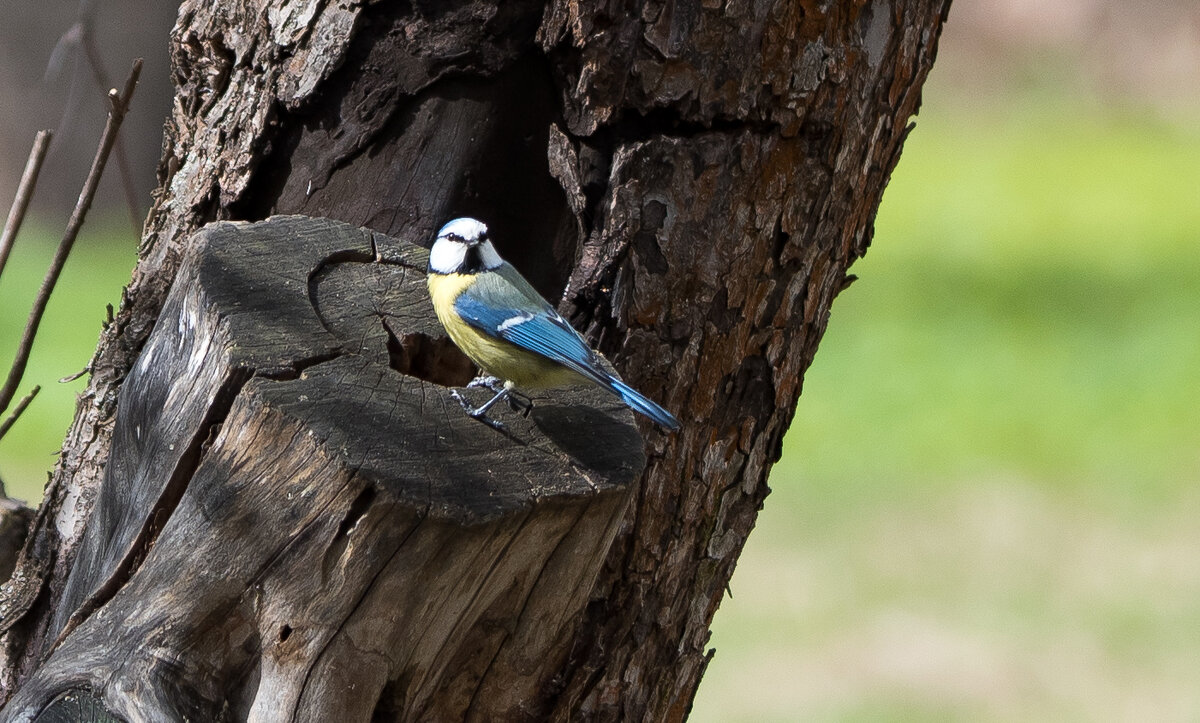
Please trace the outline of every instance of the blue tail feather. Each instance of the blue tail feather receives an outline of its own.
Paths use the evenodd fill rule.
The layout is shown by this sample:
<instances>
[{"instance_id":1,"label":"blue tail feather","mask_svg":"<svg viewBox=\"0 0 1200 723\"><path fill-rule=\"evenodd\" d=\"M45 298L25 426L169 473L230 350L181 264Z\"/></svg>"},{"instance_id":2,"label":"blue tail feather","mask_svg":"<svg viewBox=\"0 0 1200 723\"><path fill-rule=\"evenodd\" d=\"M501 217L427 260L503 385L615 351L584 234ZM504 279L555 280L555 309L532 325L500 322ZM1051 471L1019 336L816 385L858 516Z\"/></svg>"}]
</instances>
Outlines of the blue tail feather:
<instances>
[{"instance_id":1,"label":"blue tail feather","mask_svg":"<svg viewBox=\"0 0 1200 723\"><path fill-rule=\"evenodd\" d=\"M661 406L641 394L626 384L614 378L608 377L605 381L605 386L619 397L633 410L649 418L661 426L671 431L676 431L680 430L680 424L674 416Z\"/></svg>"}]
</instances>

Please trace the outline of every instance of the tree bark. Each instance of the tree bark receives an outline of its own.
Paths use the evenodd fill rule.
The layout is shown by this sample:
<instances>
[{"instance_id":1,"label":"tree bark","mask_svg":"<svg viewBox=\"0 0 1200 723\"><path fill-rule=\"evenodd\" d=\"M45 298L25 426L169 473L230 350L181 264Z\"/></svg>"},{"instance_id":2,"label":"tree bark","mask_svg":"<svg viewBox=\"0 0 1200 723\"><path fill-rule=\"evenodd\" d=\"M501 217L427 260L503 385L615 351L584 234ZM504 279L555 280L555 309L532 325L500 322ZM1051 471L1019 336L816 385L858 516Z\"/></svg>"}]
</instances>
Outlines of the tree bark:
<instances>
[{"instance_id":1,"label":"tree bark","mask_svg":"<svg viewBox=\"0 0 1200 723\"><path fill-rule=\"evenodd\" d=\"M631 412L597 388L532 397L533 409L494 430L461 413L444 386L466 384L475 370L442 334L424 286L425 249L326 219L283 216L260 223L208 225L182 269L143 353L125 382L105 474L48 633L57 643L9 703L13 720L33 720L68 695L97 694L108 713L125 720L366 720L379 711L404 719L514 718L546 683L533 661L567 657L559 640L570 633L597 575L644 459ZM464 687L487 695L446 694Z\"/></svg>"},{"instance_id":2,"label":"tree bark","mask_svg":"<svg viewBox=\"0 0 1200 723\"><path fill-rule=\"evenodd\" d=\"M0 682L9 696L52 652L56 616L109 458L118 398L201 226L216 219L260 219L279 212L331 217L423 244L447 218L471 214L488 221L500 249L637 387L676 413L685 428L669 438L641 423L647 466L583 615L560 649L527 674L549 682L523 701L523 715L531 718L680 720L685 716L708 659L708 627L768 488L766 482L836 294L852 280L846 271L870 244L874 214L918 104L950 0L743 3L667 2L629 5L575 0L395 4L269 0L255 4L184 1L171 39L177 97L166 131L159 183L139 262L115 323L105 329L74 424L17 568L0 599L5 631Z\"/></svg>"}]
</instances>

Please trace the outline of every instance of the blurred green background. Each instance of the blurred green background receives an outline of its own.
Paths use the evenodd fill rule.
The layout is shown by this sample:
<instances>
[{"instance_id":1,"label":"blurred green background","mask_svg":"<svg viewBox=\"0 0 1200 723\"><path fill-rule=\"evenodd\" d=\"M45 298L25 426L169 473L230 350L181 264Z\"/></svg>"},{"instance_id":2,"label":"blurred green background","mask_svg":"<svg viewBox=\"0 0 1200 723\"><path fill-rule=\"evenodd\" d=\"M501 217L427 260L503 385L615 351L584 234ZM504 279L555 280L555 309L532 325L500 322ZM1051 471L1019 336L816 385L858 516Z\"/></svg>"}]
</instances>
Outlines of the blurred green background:
<instances>
[{"instance_id":1,"label":"blurred green background","mask_svg":"<svg viewBox=\"0 0 1200 723\"><path fill-rule=\"evenodd\" d=\"M916 125L883 202L872 250L852 269L861 278L838 299L770 486L774 487L716 619L712 643L717 650L692 712L693 721L890 720L1200 720L1200 219L1200 83L1200 24L1192 4L1167 2L1126 10L1114 2L1039 4L957 2ZM51 305L26 381L46 389L0 448L0 472L14 497L37 499L83 383L55 383L87 364L107 303L115 303L134 261L135 241L117 212L88 226ZM0 362L5 365L59 228L30 227L0 285Z\"/></svg>"},{"instance_id":2,"label":"blurred green background","mask_svg":"<svg viewBox=\"0 0 1200 723\"><path fill-rule=\"evenodd\" d=\"M74 413L75 397L86 388L86 376L67 383L57 381L76 374L86 367L94 351L106 314L106 303L118 307L122 288L130 278L136 258L137 240L128 222L123 223L118 211L106 214L102 211L84 226L44 315L17 398L39 384L42 390L7 435L0 442L0 477L4 482L9 496L35 503L40 500L45 482ZM34 220L25 223L0 281L0 372L6 376L33 301L63 231Z\"/></svg>"},{"instance_id":3,"label":"blurred green background","mask_svg":"<svg viewBox=\"0 0 1200 723\"><path fill-rule=\"evenodd\" d=\"M883 200L872 248L851 270L861 278L838 298L803 392L768 498L714 622L715 653L694 705L692 721L1200 721L1200 18L1193 3L1066 2L955 2L920 114Z\"/></svg>"}]
</instances>

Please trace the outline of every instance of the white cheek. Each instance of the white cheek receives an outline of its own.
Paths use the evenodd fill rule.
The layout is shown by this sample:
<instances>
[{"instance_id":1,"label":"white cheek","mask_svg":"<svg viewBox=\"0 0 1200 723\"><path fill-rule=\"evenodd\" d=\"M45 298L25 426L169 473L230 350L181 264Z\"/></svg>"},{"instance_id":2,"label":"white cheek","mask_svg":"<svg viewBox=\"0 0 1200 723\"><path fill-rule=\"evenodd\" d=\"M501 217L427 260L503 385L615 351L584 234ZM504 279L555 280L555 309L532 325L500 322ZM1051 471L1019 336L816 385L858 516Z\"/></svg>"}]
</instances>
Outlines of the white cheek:
<instances>
[{"instance_id":1,"label":"white cheek","mask_svg":"<svg viewBox=\"0 0 1200 723\"><path fill-rule=\"evenodd\" d=\"M439 239L433 246L430 252L430 258L429 265L431 270L439 273L448 274L456 272L463 264L465 259L466 249L464 244L442 239Z\"/></svg>"}]
</instances>

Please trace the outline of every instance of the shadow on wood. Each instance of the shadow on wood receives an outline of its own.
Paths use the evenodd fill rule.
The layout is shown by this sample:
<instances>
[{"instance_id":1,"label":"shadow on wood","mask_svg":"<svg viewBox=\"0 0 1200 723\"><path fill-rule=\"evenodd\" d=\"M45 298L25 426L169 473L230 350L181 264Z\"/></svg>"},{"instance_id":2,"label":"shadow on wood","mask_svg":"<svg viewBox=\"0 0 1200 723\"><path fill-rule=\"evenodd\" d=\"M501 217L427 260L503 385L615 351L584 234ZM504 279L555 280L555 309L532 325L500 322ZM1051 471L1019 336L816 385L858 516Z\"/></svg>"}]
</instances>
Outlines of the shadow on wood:
<instances>
[{"instance_id":1,"label":"shadow on wood","mask_svg":"<svg viewBox=\"0 0 1200 723\"><path fill-rule=\"evenodd\" d=\"M199 251L185 262L153 333L122 390L111 458L52 629L57 645L10 702L8 716L31 721L55 699L98 698L111 714L127 720L367 720L526 717L538 715L523 705L551 682L538 677L547 656L567 654L562 643L583 607L644 461L641 438L626 408L594 388L535 398L530 418L499 411L510 432L504 435L464 415L444 385L466 383L474 369L443 336L423 285L426 251L414 245L328 220L280 216L257 224L219 223L203 229Z\"/></svg>"}]
</instances>

